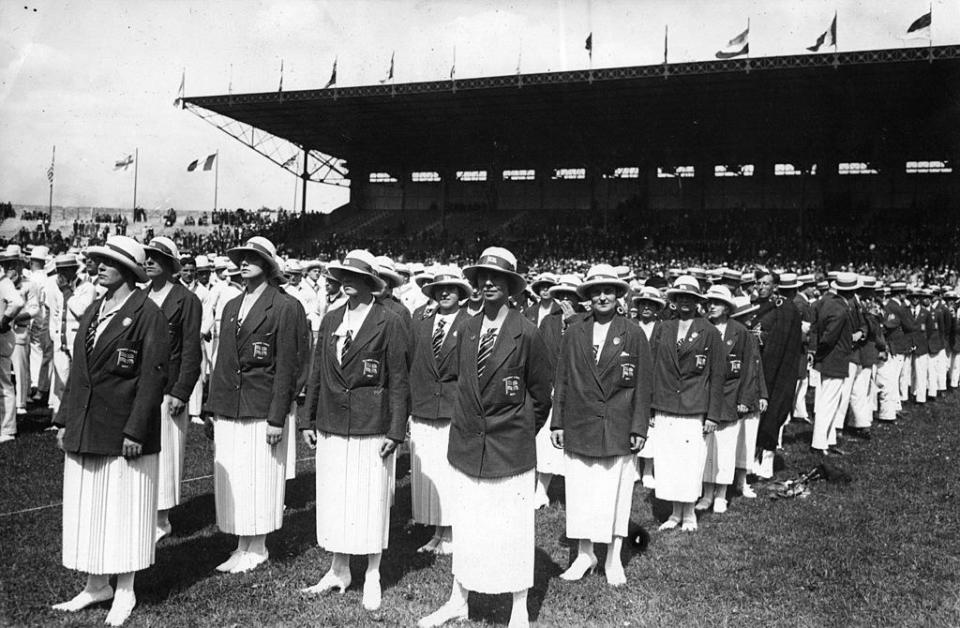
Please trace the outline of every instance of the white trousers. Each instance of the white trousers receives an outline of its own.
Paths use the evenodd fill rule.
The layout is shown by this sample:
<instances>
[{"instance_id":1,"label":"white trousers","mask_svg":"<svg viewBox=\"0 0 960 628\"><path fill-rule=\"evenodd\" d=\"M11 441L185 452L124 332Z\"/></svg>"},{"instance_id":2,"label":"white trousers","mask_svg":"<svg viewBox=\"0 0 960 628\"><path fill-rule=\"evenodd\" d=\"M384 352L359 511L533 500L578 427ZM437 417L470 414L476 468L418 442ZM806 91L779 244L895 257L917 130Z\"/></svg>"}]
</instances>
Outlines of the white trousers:
<instances>
[{"instance_id":1,"label":"white trousers","mask_svg":"<svg viewBox=\"0 0 960 628\"><path fill-rule=\"evenodd\" d=\"M53 343L47 330L32 330L30 340L30 357L31 385L36 387L40 391L49 391L51 386L52 357L53 353Z\"/></svg>"},{"instance_id":2,"label":"white trousers","mask_svg":"<svg viewBox=\"0 0 960 628\"><path fill-rule=\"evenodd\" d=\"M894 421L902 405L899 386L900 376L904 363L904 356L891 354L886 361L881 364L877 370L877 376L876 380L879 397L879 403L878 420Z\"/></svg>"},{"instance_id":3,"label":"white trousers","mask_svg":"<svg viewBox=\"0 0 960 628\"><path fill-rule=\"evenodd\" d=\"M703 482L727 485L732 485L737 457L737 444L740 420L728 423L720 423L715 430L705 436L706 454L703 475Z\"/></svg>"},{"instance_id":4,"label":"white trousers","mask_svg":"<svg viewBox=\"0 0 960 628\"><path fill-rule=\"evenodd\" d=\"M48 404L54 413L58 411L67 379L69 374L71 361L68 353L57 348L53 355L52 362L52 379Z\"/></svg>"},{"instance_id":5,"label":"white trousers","mask_svg":"<svg viewBox=\"0 0 960 628\"><path fill-rule=\"evenodd\" d=\"M793 417L800 419L807 419L809 415L808 414L807 406L805 401L809 383L809 370L808 368L806 374L802 379L798 380L793 413Z\"/></svg>"},{"instance_id":6,"label":"white trousers","mask_svg":"<svg viewBox=\"0 0 960 628\"><path fill-rule=\"evenodd\" d=\"M899 382L899 389L901 402L909 400L909 390L912 378L913 360L913 356L908 354L904 355L903 365L900 371Z\"/></svg>"},{"instance_id":7,"label":"white trousers","mask_svg":"<svg viewBox=\"0 0 960 628\"><path fill-rule=\"evenodd\" d=\"M849 405L849 425L854 428L869 428L872 424L873 402L871 392L871 387L873 376L873 367L865 367L851 363L853 374Z\"/></svg>"},{"instance_id":8,"label":"white trousers","mask_svg":"<svg viewBox=\"0 0 960 628\"><path fill-rule=\"evenodd\" d=\"M28 332L18 333L16 342L11 359L13 363L13 370L15 379L16 405L16 409L25 409L26 407L30 389L30 356L28 340Z\"/></svg>"},{"instance_id":9,"label":"white trousers","mask_svg":"<svg viewBox=\"0 0 960 628\"><path fill-rule=\"evenodd\" d=\"M0 435L5 436L15 436L17 431L15 395L16 395L11 375L12 366L10 356L0 356L0 401L2 401L2 420L0 420Z\"/></svg>"},{"instance_id":10,"label":"white trousers","mask_svg":"<svg viewBox=\"0 0 960 628\"><path fill-rule=\"evenodd\" d=\"M843 416L840 412L846 378L836 378L821 375L817 401L815 409L815 417L811 447L820 450L825 450L830 446L836 444L836 433L835 424L838 420L842 422Z\"/></svg>"},{"instance_id":11,"label":"white trousers","mask_svg":"<svg viewBox=\"0 0 960 628\"><path fill-rule=\"evenodd\" d=\"M947 388L947 375L949 368L949 359L945 349L941 349L935 356L931 356L931 367L936 367L930 369L930 377L928 378L932 389L932 384L935 384L937 392L945 391Z\"/></svg>"},{"instance_id":12,"label":"white trousers","mask_svg":"<svg viewBox=\"0 0 960 628\"><path fill-rule=\"evenodd\" d=\"M913 356L911 373L912 377L911 386L917 403L925 403L927 396L929 378L928 380L929 354L927 354Z\"/></svg>"},{"instance_id":13,"label":"white trousers","mask_svg":"<svg viewBox=\"0 0 960 628\"><path fill-rule=\"evenodd\" d=\"M949 373L949 385L955 388L960 387L960 352L955 352L950 356Z\"/></svg>"}]
</instances>

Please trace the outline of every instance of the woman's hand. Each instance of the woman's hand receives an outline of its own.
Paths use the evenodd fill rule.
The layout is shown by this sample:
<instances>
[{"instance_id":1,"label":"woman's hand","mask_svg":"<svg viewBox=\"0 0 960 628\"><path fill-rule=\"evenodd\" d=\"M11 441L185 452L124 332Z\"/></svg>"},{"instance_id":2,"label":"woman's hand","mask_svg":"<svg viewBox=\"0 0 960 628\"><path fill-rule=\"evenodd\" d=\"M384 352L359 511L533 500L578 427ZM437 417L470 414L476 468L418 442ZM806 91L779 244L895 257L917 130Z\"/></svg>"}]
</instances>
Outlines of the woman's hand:
<instances>
[{"instance_id":1,"label":"woman's hand","mask_svg":"<svg viewBox=\"0 0 960 628\"><path fill-rule=\"evenodd\" d=\"M768 400L766 399L761 398L759 401L759 407L760 413L762 413L766 411L768 407Z\"/></svg>"},{"instance_id":2,"label":"woman's hand","mask_svg":"<svg viewBox=\"0 0 960 628\"><path fill-rule=\"evenodd\" d=\"M273 446L280 442L282 438L283 434L284 428L275 426L268 424L266 434L266 441L269 445Z\"/></svg>"},{"instance_id":3,"label":"woman's hand","mask_svg":"<svg viewBox=\"0 0 960 628\"><path fill-rule=\"evenodd\" d=\"M631 451L638 452L642 449L646 441L646 437L634 434L630 436L630 447Z\"/></svg>"},{"instance_id":4,"label":"woman's hand","mask_svg":"<svg viewBox=\"0 0 960 628\"><path fill-rule=\"evenodd\" d=\"M550 438L552 444L555 448L560 449L564 448L564 429L556 429L551 431Z\"/></svg>"},{"instance_id":5,"label":"woman's hand","mask_svg":"<svg viewBox=\"0 0 960 628\"><path fill-rule=\"evenodd\" d=\"M175 397L171 397L168 404L168 409L171 417L177 417L184 411L185 407L185 402Z\"/></svg>"},{"instance_id":6,"label":"woman's hand","mask_svg":"<svg viewBox=\"0 0 960 628\"><path fill-rule=\"evenodd\" d=\"M718 423L712 420L707 419L704 423L703 428L703 434L709 434L714 432L718 428Z\"/></svg>"},{"instance_id":7,"label":"woman's hand","mask_svg":"<svg viewBox=\"0 0 960 628\"><path fill-rule=\"evenodd\" d=\"M57 444L59 448L65 452L63 439L64 441L65 428L61 427L57 429L56 439L57 437Z\"/></svg>"},{"instance_id":8,"label":"woman's hand","mask_svg":"<svg viewBox=\"0 0 960 628\"><path fill-rule=\"evenodd\" d=\"M312 429L301 429L301 435L302 439L307 446L312 450L316 449L318 439L316 431Z\"/></svg>"},{"instance_id":9,"label":"woman's hand","mask_svg":"<svg viewBox=\"0 0 960 628\"><path fill-rule=\"evenodd\" d=\"M382 442L379 453L382 458L386 458L395 451L398 445L398 442L391 439L385 437Z\"/></svg>"},{"instance_id":10,"label":"woman's hand","mask_svg":"<svg viewBox=\"0 0 960 628\"><path fill-rule=\"evenodd\" d=\"M127 459L139 457L142 452L142 445L130 439L125 437L123 442L122 451L122 455Z\"/></svg>"}]
</instances>

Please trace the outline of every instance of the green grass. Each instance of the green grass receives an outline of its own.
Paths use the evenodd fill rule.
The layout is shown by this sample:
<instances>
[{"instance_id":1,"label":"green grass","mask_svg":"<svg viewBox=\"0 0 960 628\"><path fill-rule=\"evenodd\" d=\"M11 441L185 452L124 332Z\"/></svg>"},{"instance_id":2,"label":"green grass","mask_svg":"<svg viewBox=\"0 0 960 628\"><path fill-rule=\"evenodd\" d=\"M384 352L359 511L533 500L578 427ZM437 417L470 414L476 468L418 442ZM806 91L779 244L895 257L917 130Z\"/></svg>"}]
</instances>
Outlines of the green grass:
<instances>
[{"instance_id":1,"label":"green grass","mask_svg":"<svg viewBox=\"0 0 960 628\"><path fill-rule=\"evenodd\" d=\"M634 493L633 522L647 542L624 550L628 585L612 590L600 574L569 584L556 577L570 564L572 544L565 538L561 480L550 489L555 503L537 514L536 584L529 597L530 617L543 626L960 626L960 395L912 409L912 417L895 425L875 427L872 442L843 441L849 456L831 459L854 477L850 484L814 483L810 497L772 501L765 489L757 500L733 499L728 514L702 516L698 534L655 531L668 509L638 485ZM418 555L414 550L431 536L429 530L409 524L410 490L406 453L398 463L397 501L382 569L383 605L381 612L367 614L360 605L364 562L353 561L354 584L343 596L303 597L298 590L317 581L329 565L330 555L316 546L314 531L314 479L311 459L298 463L299 478L288 483L284 528L268 537L271 559L265 566L245 575L224 575L214 570L236 543L215 528L211 478L201 478L184 484L184 502L170 515L176 532L158 545L156 564L138 575L136 585L139 603L127 626L341 626L410 625L445 601L451 583L450 558ZM60 566L60 507L0 517L0 573L3 625L102 626L106 605L71 614L55 613L48 606L73 596L83 586L84 576ZM60 502L62 462L52 433L33 431L0 449L0 509L3 513ZM784 478L809 470L818 462L807 452L811 427L803 423L787 429ZM509 596L472 595L468 626L503 625L509 617ZM195 425L190 427L185 479L212 474L212 447ZM301 444L300 459L311 453Z\"/></svg>"}]
</instances>

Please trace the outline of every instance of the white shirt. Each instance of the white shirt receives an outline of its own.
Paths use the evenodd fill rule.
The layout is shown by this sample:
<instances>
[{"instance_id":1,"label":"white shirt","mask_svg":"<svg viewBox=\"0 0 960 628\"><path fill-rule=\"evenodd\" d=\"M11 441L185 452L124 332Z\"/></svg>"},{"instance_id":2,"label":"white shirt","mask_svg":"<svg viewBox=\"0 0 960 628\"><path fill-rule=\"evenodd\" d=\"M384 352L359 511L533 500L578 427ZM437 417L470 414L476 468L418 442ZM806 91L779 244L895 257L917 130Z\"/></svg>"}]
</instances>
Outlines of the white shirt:
<instances>
[{"instance_id":1,"label":"white shirt","mask_svg":"<svg viewBox=\"0 0 960 628\"><path fill-rule=\"evenodd\" d=\"M610 321L604 323L594 322L593 327L593 345L596 347L594 359L598 364L610 326Z\"/></svg>"},{"instance_id":2,"label":"white shirt","mask_svg":"<svg viewBox=\"0 0 960 628\"><path fill-rule=\"evenodd\" d=\"M437 313L435 317L431 338L433 337L441 320L444 320L443 335L441 344L444 342L456 316L459 312L455 312L451 314L443 314Z\"/></svg>"},{"instance_id":3,"label":"white shirt","mask_svg":"<svg viewBox=\"0 0 960 628\"><path fill-rule=\"evenodd\" d=\"M494 319L490 319L483 315L483 319L480 331L480 337L486 334L490 328L494 330L495 335L498 335L501 327L506 318L507 314L509 310L507 306L503 305ZM479 343L477 348L479 356Z\"/></svg>"},{"instance_id":4,"label":"white shirt","mask_svg":"<svg viewBox=\"0 0 960 628\"><path fill-rule=\"evenodd\" d=\"M541 301L540 307L538 309L537 323L538 327L541 325L545 317L549 315L552 309L553 301L551 300L550 304L545 307Z\"/></svg>"},{"instance_id":5,"label":"white shirt","mask_svg":"<svg viewBox=\"0 0 960 628\"><path fill-rule=\"evenodd\" d=\"M723 322L721 323L716 323L715 325L716 329L720 332L721 338L723 338L725 334L725 331L727 327L727 322Z\"/></svg>"},{"instance_id":6,"label":"white shirt","mask_svg":"<svg viewBox=\"0 0 960 628\"><path fill-rule=\"evenodd\" d=\"M133 293L132 290L121 302L108 310L106 310L107 301L104 299L101 303L98 314L97 324L95 332L95 343L98 342L100 337L114 315L122 308Z\"/></svg>"},{"instance_id":7,"label":"white shirt","mask_svg":"<svg viewBox=\"0 0 960 628\"><path fill-rule=\"evenodd\" d=\"M656 324L656 320L652 320L648 322L638 321L639 325L646 335L647 339L650 340L654 328Z\"/></svg>"},{"instance_id":8,"label":"white shirt","mask_svg":"<svg viewBox=\"0 0 960 628\"><path fill-rule=\"evenodd\" d=\"M240 326L253 306L266 289L267 282L262 282L259 286L252 291L244 291L238 314L238 327Z\"/></svg>"},{"instance_id":9,"label":"white shirt","mask_svg":"<svg viewBox=\"0 0 960 628\"><path fill-rule=\"evenodd\" d=\"M148 293L149 298L159 307L161 307L166 297L173 287L172 283L168 282L159 290L154 290L151 288Z\"/></svg>"},{"instance_id":10,"label":"white shirt","mask_svg":"<svg viewBox=\"0 0 960 628\"><path fill-rule=\"evenodd\" d=\"M358 333L370 311L374 299L371 298L370 302L357 305L352 311L348 305L344 310L344 316L342 322L334 332L334 334L337 338L336 348L338 363L341 361L346 336L349 331L352 340L356 339Z\"/></svg>"}]
</instances>

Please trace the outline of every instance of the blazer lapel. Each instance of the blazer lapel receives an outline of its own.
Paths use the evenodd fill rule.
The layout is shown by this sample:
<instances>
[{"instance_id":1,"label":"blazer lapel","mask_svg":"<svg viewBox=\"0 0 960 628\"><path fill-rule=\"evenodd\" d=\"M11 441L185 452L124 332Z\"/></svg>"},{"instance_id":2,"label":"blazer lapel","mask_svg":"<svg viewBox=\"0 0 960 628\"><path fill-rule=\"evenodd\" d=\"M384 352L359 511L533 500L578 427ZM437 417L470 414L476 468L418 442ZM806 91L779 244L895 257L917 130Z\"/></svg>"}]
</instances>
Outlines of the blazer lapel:
<instances>
[{"instance_id":1,"label":"blazer lapel","mask_svg":"<svg viewBox=\"0 0 960 628\"><path fill-rule=\"evenodd\" d=\"M615 316L611 322L605 342L601 352L597 371L602 374L620 353L624 344L624 340L626 332L623 316Z\"/></svg>"},{"instance_id":2,"label":"blazer lapel","mask_svg":"<svg viewBox=\"0 0 960 628\"><path fill-rule=\"evenodd\" d=\"M461 309L451 323L446 335L440 351L440 361L436 364L437 368L451 358L458 343L460 334L464 331L466 321L470 320L466 311Z\"/></svg>"},{"instance_id":3,"label":"blazer lapel","mask_svg":"<svg viewBox=\"0 0 960 628\"><path fill-rule=\"evenodd\" d=\"M276 293L276 289L268 285L250 309L243 321L237 334L237 346L240 347L248 340L250 336L260 325L266 317L267 311L273 307L273 303Z\"/></svg>"},{"instance_id":4,"label":"blazer lapel","mask_svg":"<svg viewBox=\"0 0 960 628\"><path fill-rule=\"evenodd\" d=\"M581 355L580 359L588 365L593 376L599 384L599 374L593 352L592 337L593 321L593 316L589 316L578 325L574 327L572 333L576 333L575 341ZM567 333L571 333L569 329Z\"/></svg>"},{"instance_id":5,"label":"blazer lapel","mask_svg":"<svg viewBox=\"0 0 960 628\"><path fill-rule=\"evenodd\" d=\"M93 348L89 362L91 366L102 364L109 357L106 348L112 345L113 341L124 332L129 325L132 315L140 308L147 297L145 291L138 289L131 295L116 313L111 316L109 321Z\"/></svg>"},{"instance_id":6,"label":"blazer lapel","mask_svg":"<svg viewBox=\"0 0 960 628\"><path fill-rule=\"evenodd\" d=\"M343 375L343 371L337 356L337 336L332 333L327 337L322 337L317 340L318 343L328 343L324 353L329 364L330 370L338 380L342 386L346 387L346 380ZM339 308L329 313L331 330L336 330L342 321L346 308Z\"/></svg>"},{"instance_id":7,"label":"blazer lapel","mask_svg":"<svg viewBox=\"0 0 960 628\"><path fill-rule=\"evenodd\" d=\"M371 308L342 360L342 366L345 368L364 347L378 334L385 323L385 317L383 311L384 306L375 302L369 307Z\"/></svg>"},{"instance_id":8,"label":"blazer lapel","mask_svg":"<svg viewBox=\"0 0 960 628\"><path fill-rule=\"evenodd\" d=\"M517 317L522 316L514 310L510 310L496 337L491 355L489 356L485 365L483 375L479 382L479 387L482 392L491 379L493 374L515 350L517 344L515 339L521 335L521 328Z\"/></svg>"}]
</instances>

